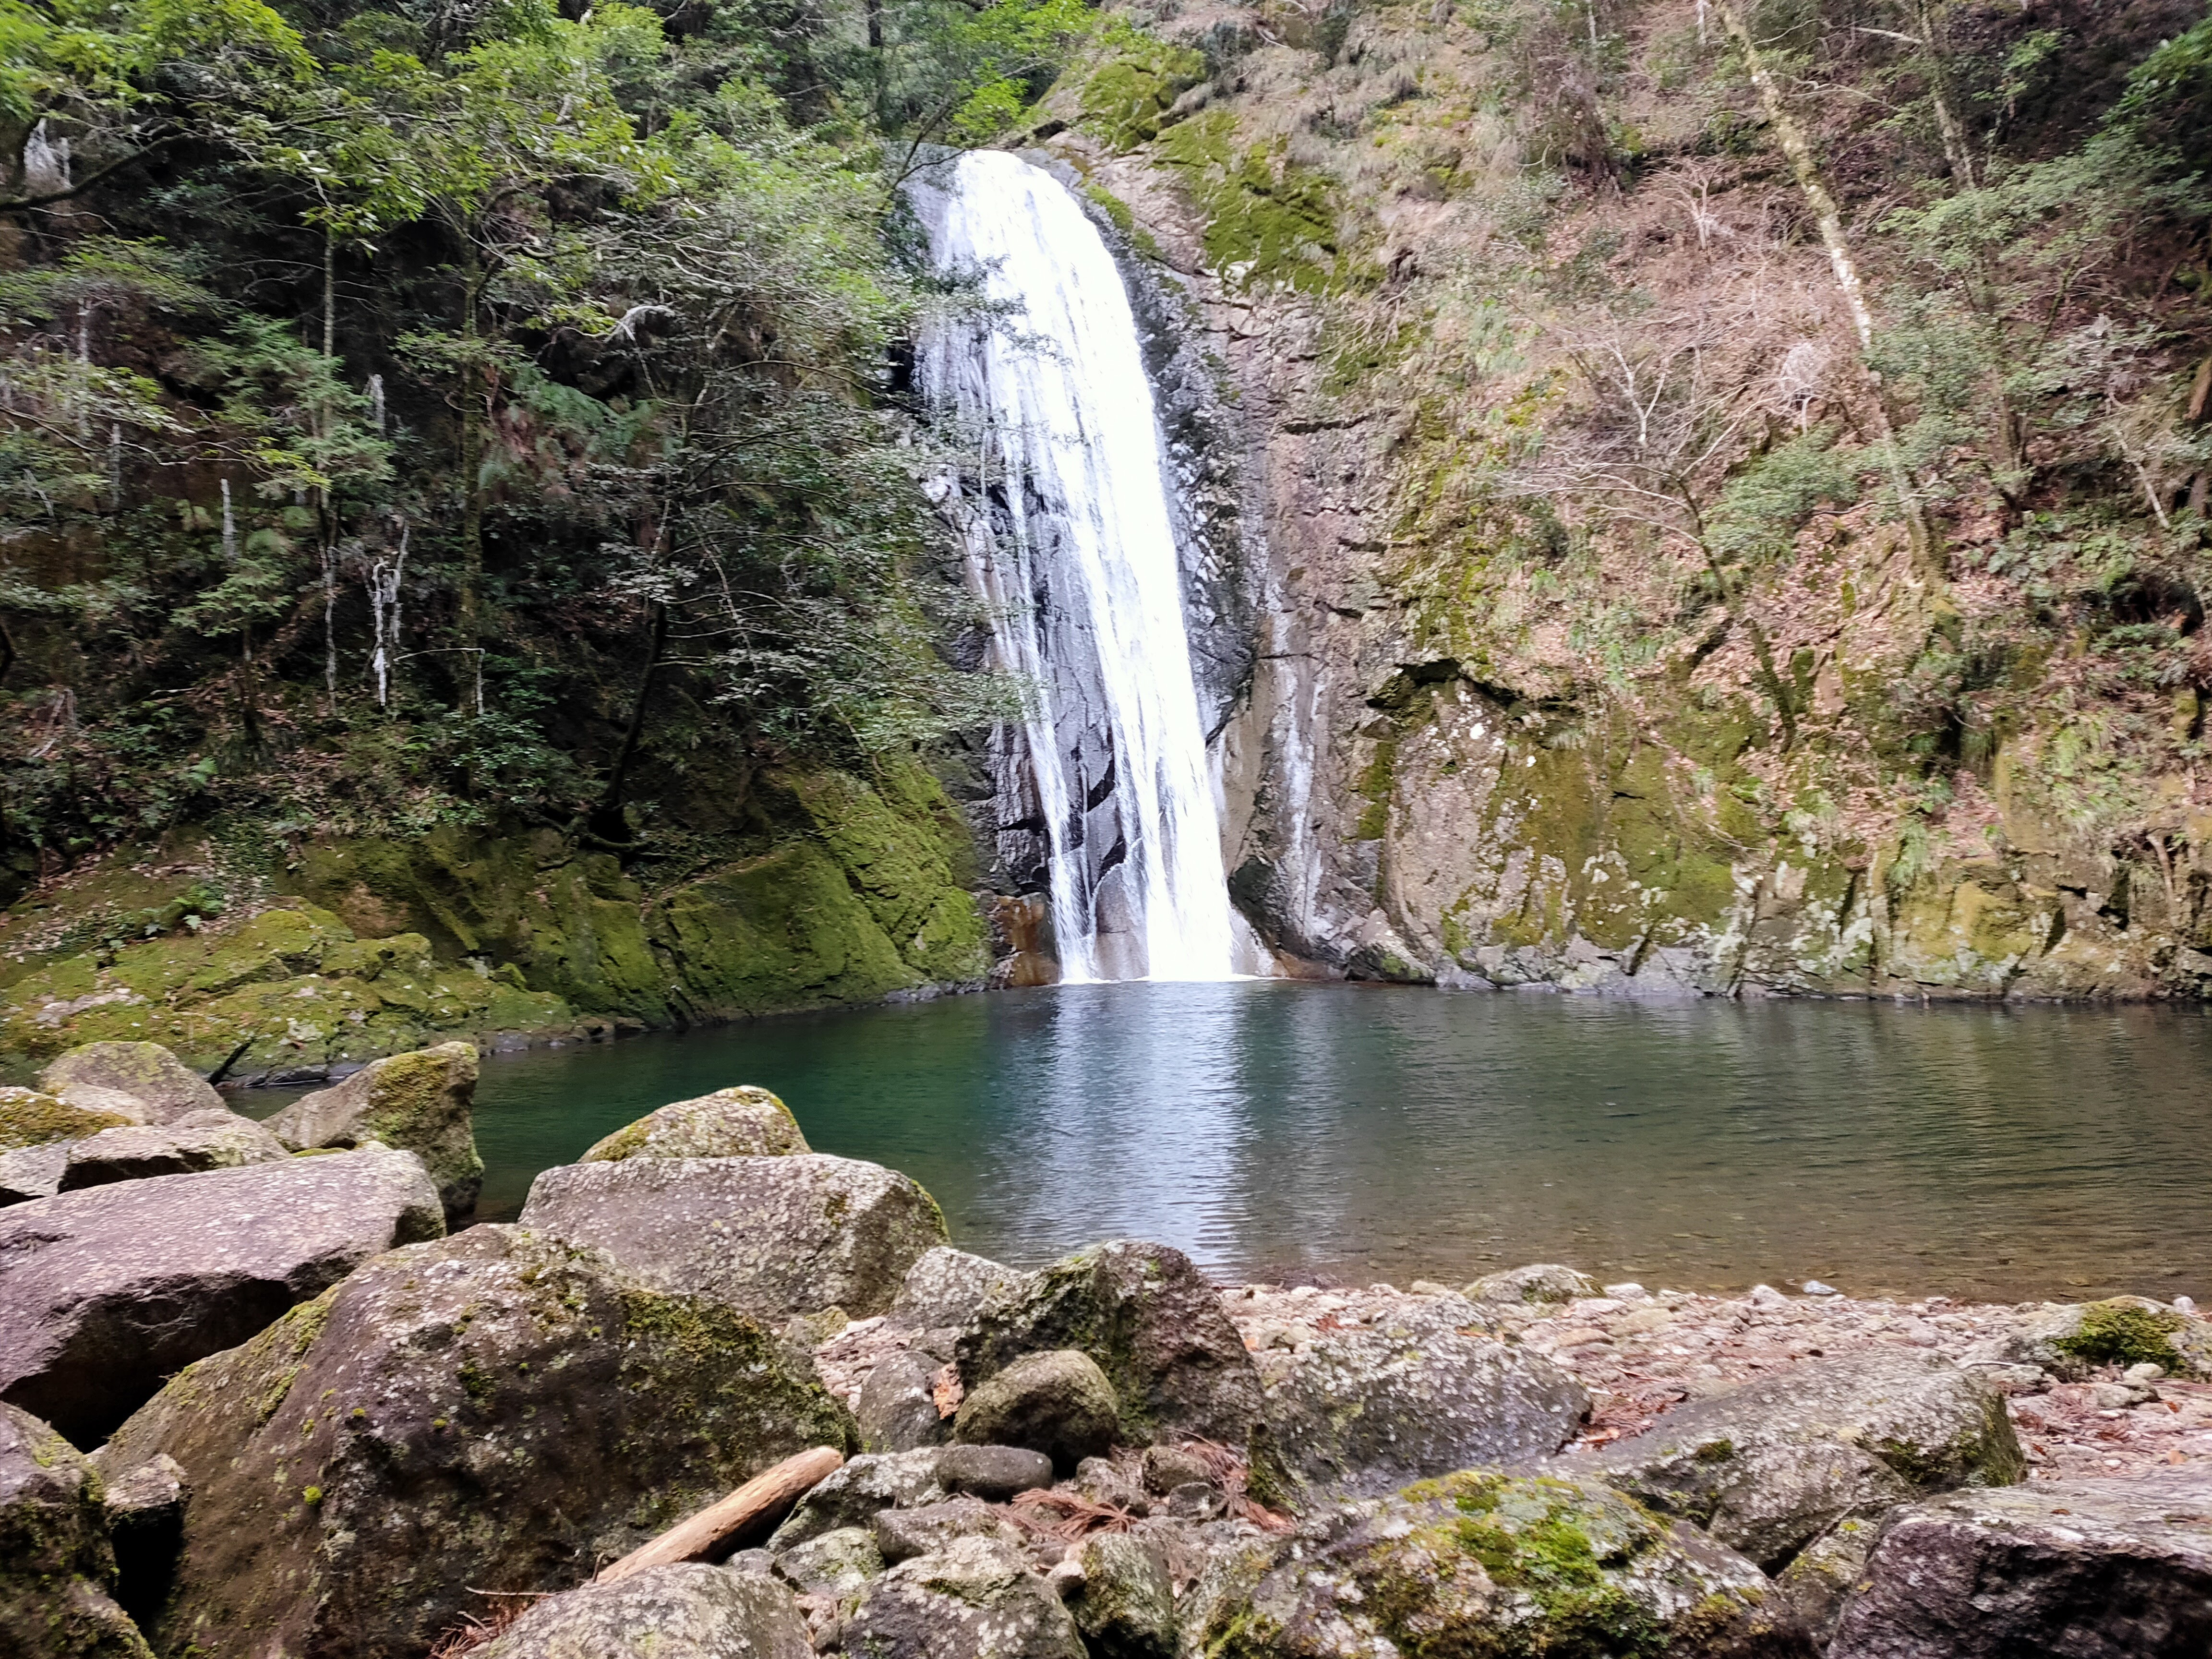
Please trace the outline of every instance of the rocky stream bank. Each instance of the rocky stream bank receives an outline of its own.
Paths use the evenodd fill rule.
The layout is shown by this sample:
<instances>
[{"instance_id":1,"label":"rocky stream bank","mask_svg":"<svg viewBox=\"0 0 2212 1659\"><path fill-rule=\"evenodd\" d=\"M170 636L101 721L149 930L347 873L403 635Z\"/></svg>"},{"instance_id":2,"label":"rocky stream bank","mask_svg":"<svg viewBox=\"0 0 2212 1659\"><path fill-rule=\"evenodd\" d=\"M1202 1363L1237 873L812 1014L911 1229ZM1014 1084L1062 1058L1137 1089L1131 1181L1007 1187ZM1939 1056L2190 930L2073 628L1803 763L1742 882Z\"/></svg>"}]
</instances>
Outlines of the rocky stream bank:
<instances>
[{"instance_id":1,"label":"rocky stream bank","mask_svg":"<svg viewBox=\"0 0 2212 1659\"><path fill-rule=\"evenodd\" d=\"M1990 1306L1753 1291L1729 1298L1590 1280L1547 1264L1450 1286L1216 1285L1169 1246L1112 1240L1030 1272L958 1251L929 1194L896 1170L814 1153L782 1102L747 1087L667 1105L538 1178L518 1224L472 1225L474 1050L459 1043L381 1061L259 1126L232 1115L199 1077L151 1043L97 1043L61 1056L0 1109L0 1646L27 1656L754 1659L1113 1659L1668 1656L2201 1656L2212 1640L2212 1328L2187 1301Z\"/></svg>"}]
</instances>

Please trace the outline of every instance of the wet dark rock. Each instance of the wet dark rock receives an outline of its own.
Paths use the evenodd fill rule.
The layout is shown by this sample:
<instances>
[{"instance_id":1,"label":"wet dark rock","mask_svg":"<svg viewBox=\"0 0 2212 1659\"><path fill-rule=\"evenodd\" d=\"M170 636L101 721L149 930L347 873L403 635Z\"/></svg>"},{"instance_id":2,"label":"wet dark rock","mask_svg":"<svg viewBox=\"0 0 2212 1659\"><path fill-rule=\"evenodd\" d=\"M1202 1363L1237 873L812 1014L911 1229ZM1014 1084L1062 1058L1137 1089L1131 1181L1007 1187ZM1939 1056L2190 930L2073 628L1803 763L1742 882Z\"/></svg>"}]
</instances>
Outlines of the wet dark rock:
<instances>
[{"instance_id":1,"label":"wet dark rock","mask_svg":"<svg viewBox=\"0 0 2212 1659\"><path fill-rule=\"evenodd\" d=\"M103 1505L117 1567L116 1600L142 1628L155 1622L171 1589L182 1542L184 1519L189 1498L189 1485L181 1466L164 1455L118 1474L99 1453L90 1460L104 1480Z\"/></svg>"},{"instance_id":2,"label":"wet dark rock","mask_svg":"<svg viewBox=\"0 0 2212 1659\"><path fill-rule=\"evenodd\" d=\"M266 1127L291 1151L355 1147L375 1141L418 1154L436 1184L448 1218L453 1220L473 1210L482 1184L483 1165L472 1136L472 1102L478 1075L477 1054L471 1042L451 1042L375 1060L332 1087L301 1097L269 1120Z\"/></svg>"},{"instance_id":3,"label":"wet dark rock","mask_svg":"<svg viewBox=\"0 0 2212 1659\"><path fill-rule=\"evenodd\" d=\"M108 1097L118 1094L137 1103L142 1121L163 1123L192 1112L222 1109L224 1103L216 1091L167 1048L152 1042L100 1042L71 1049L48 1064L38 1075L38 1086L47 1093L98 1109L117 1109L120 1103Z\"/></svg>"},{"instance_id":4,"label":"wet dark rock","mask_svg":"<svg viewBox=\"0 0 2212 1659\"><path fill-rule=\"evenodd\" d=\"M0 1402L0 1651L27 1659L149 1659L148 1646L130 1619L111 1595L115 1573L97 1478L88 1461L49 1425L24 1411Z\"/></svg>"},{"instance_id":5,"label":"wet dark rock","mask_svg":"<svg viewBox=\"0 0 2212 1659\"><path fill-rule=\"evenodd\" d=\"M473 1650L475 1659L812 1659L805 1628L789 1590L767 1577L696 1563L656 1566L606 1584L592 1584L538 1601L502 1635Z\"/></svg>"},{"instance_id":6,"label":"wet dark rock","mask_svg":"<svg viewBox=\"0 0 2212 1659\"><path fill-rule=\"evenodd\" d=\"M1825 1648L1832 1638L1846 1600L1863 1571L1880 1523L1872 1518L1848 1515L1802 1550L1777 1577L1778 1586L1815 1640Z\"/></svg>"},{"instance_id":7,"label":"wet dark rock","mask_svg":"<svg viewBox=\"0 0 2212 1659\"><path fill-rule=\"evenodd\" d=\"M1830 1659L2007 1659L2033 1654L2059 1659L2198 1659L2212 1649L2212 1483L2195 1471L2118 1480L2085 1480L1996 1490L1964 1490L1899 1509L1887 1516L1828 1650Z\"/></svg>"},{"instance_id":8,"label":"wet dark rock","mask_svg":"<svg viewBox=\"0 0 2212 1659\"><path fill-rule=\"evenodd\" d=\"M939 1413L933 1388L939 1366L926 1358L902 1350L888 1355L874 1367L862 1385L855 1408L863 1448L872 1452L904 1451L937 1444L944 1439L952 1425Z\"/></svg>"},{"instance_id":9,"label":"wet dark rock","mask_svg":"<svg viewBox=\"0 0 2212 1659\"><path fill-rule=\"evenodd\" d=\"M1053 1484L1054 1467L1050 1459L1040 1452L1008 1444L960 1444L946 1447L938 1459L937 1480L949 1492L966 1493L992 1503L1006 1503L1022 1492L1044 1488Z\"/></svg>"},{"instance_id":10,"label":"wet dark rock","mask_svg":"<svg viewBox=\"0 0 2212 1659\"><path fill-rule=\"evenodd\" d=\"M936 1474L941 1451L933 1448L897 1454L865 1455L854 1457L812 1488L800 1501L769 1540L769 1547L780 1553L839 1528L870 1526L878 1514L886 1509L917 1506L939 1501L946 1495Z\"/></svg>"},{"instance_id":11,"label":"wet dark rock","mask_svg":"<svg viewBox=\"0 0 2212 1659\"><path fill-rule=\"evenodd\" d=\"M1121 1418L1120 1404L1113 1386L1096 1362L1080 1350L1065 1349L1026 1355L984 1381L965 1397L954 1419L954 1436L960 1441L980 1444L1025 1447L1045 1455L1061 1473L1071 1473L1085 1458L1101 1455L1112 1448Z\"/></svg>"},{"instance_id":12,"label":"wet dark rock","mask_svg":"<svg viewBox=\"0 0 2212 1659\"><path fill-rule=\"evenodd\" d=\"M1160 1437L1199 1437L1242 1447L1261 1420L1261 1386L1242 1340L1215 1292L1182 1252L1148 1242L1115 1241L1070 1255L1027 1279L994 1286L958 1346L957 1361L963 1384L970 1392L1026 1355L1048 1350L1079 1349L1096 1363L1114 1389L1120 1407L1119 1439L1139 1446Z\"/></svg>"},{"instance_id":13,"label":"wet dark rock","mask_svg":"<svg viewBox=\"0 0 2212 1659\"><path fill-rule=\"evenodd\" d=\"M740 1085L704 1096L665 1105L595 1143L578 1158L578 1163L617 1162L633 1158L704 1158L791 1155L811 1151L792 1114L780 1097L766 1089Z\"/></svg>"},{"instance_id":14,"label":"wet dark rock","mask_svg":"<svg viewBox=\"0 0 2212 1659\"><path fill-rule=\"evenodd\" d=\"M165 1653L191 1646L204 1659L283 1653L296 1659L416 1659L442 1632L483 1608L472 1589L557 1590L572 1587L778 1461L810 1447L848 1445L850 1418L759 1324L718 1304L645 1290L554 1242L512 1226L477 1226L452 1238L388 1253L243 1345L191 1365L118 1431L102 1459L125 1468L167 1454L192 1485L175 1591L154 1635Z\"/></svg>"},{"instance_id":15,"label":"wet dark rock","mask_svg":"<svg viewBox=\"0 0 2212 1659\"><path fill-rule=\"evenodd\" d=\"M842 1650L854 1659L1087 1659L1073 1620L1059 1596L1014 1547L992 1536L968 1536L955 1540L940 1551L902 1561L878 1579L844 1627Z\"/></svg>"},{"instance_id":16,"label":"wet dark rock","mask_svg":"<svg viewBox=\"0 0 2212 1659\"><path fill-rule=\"evenodd\" d=\"M126 1126L105 1130L70 1145L58 1190L70 1191L119 1182L283 1161L290 1155L283 1144L263 1126L223 1108L188 1113L163 1123Z\"/></svg>"},{"instance_id":17,"label":"wet dark rock","mask_svg":"<svg viewBox=\"0 0 2212 1659\"><path fill-rule=\"evenodd\" d=\"M41 1415L79 1444L93 1446L186 1364L244 1341L296 1304L312 1299L374 1255L443 1232L442 1214L435 1190L414 1155L379 1146L349 1153L119 1182L0 1210L0 1396Z\"/></svg>"},{"instance_id":18,"label":"wet dark rock","mask_svg":"<svg viewBox=\"0 0 2212 1659\"><path fill-rule=\"evenodd\" d=\"M1093 1659L1175 1659L1178 1650L1175 1598L1164 1552L1157 1543L1123 1534L1096 1534L1085 1540L1075 1562L1080 1577L1066 1604Z\"/></svg>"},{"instance_id":19,"label":"wet dark rock","mask_svg":"<svg viewBox=\"0 0 2212 1659\"><path fill-rule=\"evenodd\" d=\"M1292 1477L1310 1489L1370 1497L1418 1479L1477 1466L1514 1465L1549 1456L1574 1435L1589 1413L1589 1395L1577 1382L1550 1360L1525 1348L1461 1334L1456 1326L1474 1318L1473 1306L1457 1297L1406 1302L1396 1323L1327 1332L1294 1355L1271 1354L1265 1405L1273 1442Z\"/></svg>"},{"instance_id":20,"label":"wet dark rock","mask_svg":"<svg viewBox=\"0 0 2212 1659\"><path fill-rule=\"evenodd\" d=\"M1197 1646L1217 1659L1298 1655L1304 1659L1361 1659L1382 1652L1486 1655L1633 1653L1810 1659L1811 1640L1754 1565L1688 1526L1660 1519L1596 1483L1464 1472L1318 1519L1300 1536L1223 1553L1190 1598Z\"/></svg>"},{"instance_id":21,"label":"wet dark rock","mask_svg":"<svg viewBox=\"0 0 2212 1659\"><path fill-rule=\"evenodd\" d=\"M1018 1545L1023 1539L1002 1509L970 1496L958 1496L911 1509L886 1510L876 1516L872 1534L884 1561L895 1564L942 1550L957 1539L976 1537L993 1539L1010 1546Z\"/></svg>"},{"instance_id":22,"label":"wet dark rock","mask_svg":"<svg viewBox=\"0 0 2212 1659\"><path fill-rule=\"evenodd\" d=\"M537 1177L520 1218L524 1224L605 1255L638 1281L669 1293L699 1296L775 1323L835 1305L856 1320L885 1311L915 1261L945 1237L942 1216L928 1194L908 1177L875 1164L813 1153L774 1157L698 1158L641 1158L550 1169Z\"/></svg>"},{"instance_id":23,"label":"wet dark rock","mask_svg":"<svg viewBox=\"0 0 2212 1659\"><path fill-rule=\"evenodd\" d=\"M1702 1525L1720 1540L1765 1565L1778 1565L1846 1515L1867 1516L1919 1494L1967 1485L2002 1486L2021 1479L2026 1463L1999 1394L1984 1380L1938 1358L1892 1350L1807 1363L1780 1375L1678 1407L1644 1433L1574 1462L1650 1506Z\"/></svg>"}]
</instances>

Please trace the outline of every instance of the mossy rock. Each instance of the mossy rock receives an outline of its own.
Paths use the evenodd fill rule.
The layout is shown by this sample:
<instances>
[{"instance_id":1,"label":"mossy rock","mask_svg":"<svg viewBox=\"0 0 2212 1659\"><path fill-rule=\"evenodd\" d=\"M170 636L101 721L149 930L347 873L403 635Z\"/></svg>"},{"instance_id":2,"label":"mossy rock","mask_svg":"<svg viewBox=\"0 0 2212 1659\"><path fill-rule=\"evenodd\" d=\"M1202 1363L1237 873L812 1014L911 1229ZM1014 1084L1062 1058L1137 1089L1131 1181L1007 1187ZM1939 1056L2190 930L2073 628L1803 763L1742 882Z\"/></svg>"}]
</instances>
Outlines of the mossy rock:
<instances>
[{"instance_id":1,"label":"mossy rock","mask_svg":"<svg viewBox=\"0 0 2212 1659\"><path fill-rule=\"evenodd\" d=\"M0 1152L84 1139L106 1129L129 1127L138 1120L121 1114L83 1109L36 1090L15 1086L0 1087Z\"/></svg>"},{"instance_id":2,"label":"mossy rock","mask_svg":"<svg viewBox=\"0 0 2212 1659\"><path fill-rule=\"evenodd\" d=\"M47 1065L39 1074L40 1086L51 1093L95 1109L129 1110L113 1103L113 1097L123 1096L138 1103L140 1118L161 1122L195 1112L222 1109L222 1099L204 1079L166 1048L151 1042L101 1042L75 1048Z\"/></svg>"},{"instance_id":3,"label":"mossy rock","mask_svg":"<svg viewBox=\"0 0 2212 1659\"><path fill-rule=\"evenodd\" d=\"M1113 40L1116 49L1083 77L1078 98L1084 126L1095 132L1116 153L1125 153L1156 138L1180 95L1205 79L1206 63L1200 52L1127 30Z\"/></svg>"},{"instance_id":4,"label":"mossy rock","mask_svg":"<svg viewBox=\"0 0 2212 1659\"><path fill-rule=\"evenodd\" d=\"M144 1638L111 1596L116 1575L100 1480L83 1455L44 1421L14 1406L0 1402L0 1648L27 1659L151 1659Z\"/></svg>"},{"instance_id":5,"label":"mossy rock","mask_svg":"<svg viewBox=\"0 0 2212 1659\"><path fill-rule=\"evenodd\" d=\"M737 1085L693 1099L670 1103L599 1140L582 1154L578 1163L618 1162L629 1158L711 1158L793 1155L811 1151L787 1106L770 1091L749 1085Z\"/></svg>"},{"instance_id":6,"label":"mossy rock","mask_svg":"<svg viewBox=\"0 0 2212 1659\"><path fill-rule=\"evenodd\" d=\"M1480 1471L1456 1474L1331 1516L1310 1536L1279 1546L1274 1560L1243 1593L1217 1594L1205 1612L1200 1644L1218 1659L1269 1659L1286 1652L1394 1651L1420 1659L1666 1659L1700 1653L1809 1659L1814 1648L1786 1605L1749 1561L1589 1480L1514 1477Z\"/></svg>"},{"instance_id":7,"label":"mossy rock","mask_svg":"<svg viewBox=\"0 0 2212 1659\"><path fill-rule=\"evenodd\" d=\"M266 1127L291 1151L356 1147L376 1141L419 1156L437 1187L449 1219L472 1210L484 1172L472 1133L472 1102L478 1075L477 1055L472 1044L454 1042L376 1060L335 1086L296 1099L268 1121Z\"/></svg>"},{"instance_id":8,"label":"mossy rock","mask_svg":"<svg viewBox=\"0 0 2212 1659\"><path fill-rule=\"evenodd\" d=\"M812 1445L851 1448L851 1418L759 1323L707 1303L641 1291L586 1257L515 1227L489 1225L382 1256L245 1345L189 1367L118 1431L106 1455L122 1468L167 1453L182 1466L193 1488L176 1586L155 1637L162 1651L228 1656L343 1650L363 1659L414 1659L483 1605L471 1587L564 1590L775 1462Z\"/></svg>"}]
</instances>

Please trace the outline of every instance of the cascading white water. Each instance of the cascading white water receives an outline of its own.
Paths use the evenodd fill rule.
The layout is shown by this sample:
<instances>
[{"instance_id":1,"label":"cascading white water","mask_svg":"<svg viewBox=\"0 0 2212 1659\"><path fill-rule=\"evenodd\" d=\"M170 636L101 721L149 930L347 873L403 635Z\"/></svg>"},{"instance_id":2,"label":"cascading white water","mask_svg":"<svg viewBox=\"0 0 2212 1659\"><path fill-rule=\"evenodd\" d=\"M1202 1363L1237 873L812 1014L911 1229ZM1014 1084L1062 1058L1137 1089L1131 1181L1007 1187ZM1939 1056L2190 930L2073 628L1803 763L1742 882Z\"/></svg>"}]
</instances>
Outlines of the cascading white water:
<instances>
[{"instance_id":1,"label":"cascading white water","mask_svg":"<svg viewBox=\"0 0 2212 1659\"><path fill-rule=\"evenodd\" d=\"M1231 978L1231 933L1215 799L1193 676L1156 410L1126 289L1103 240L1066 190L1048 173L1001 152L969 152L934 169L942 177L913 191L940 270L979 270L987 298L1016 314L949 329L926 343L917 367L927 393L977 440L979 465L969 525L971 572L993 607L995 659L1042 689L1024 724L1030 783L1048 846L1051 905L1063 980Z\"/></svg>"}]
</instances>

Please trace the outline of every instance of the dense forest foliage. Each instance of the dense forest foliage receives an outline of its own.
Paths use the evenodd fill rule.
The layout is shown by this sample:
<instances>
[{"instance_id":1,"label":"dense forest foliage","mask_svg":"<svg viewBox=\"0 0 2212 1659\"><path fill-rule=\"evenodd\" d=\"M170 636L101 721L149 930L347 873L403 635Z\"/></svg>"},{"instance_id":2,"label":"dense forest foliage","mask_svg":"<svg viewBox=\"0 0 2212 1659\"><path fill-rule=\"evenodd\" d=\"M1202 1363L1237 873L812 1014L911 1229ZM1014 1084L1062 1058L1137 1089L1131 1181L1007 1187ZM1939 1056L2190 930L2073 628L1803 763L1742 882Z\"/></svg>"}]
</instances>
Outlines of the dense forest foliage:
<instances>
[{"instance_id":1,"label":"dense forest foliage","mask_svg":"<svg viewBox=\"0 0 2212 1659\"><path fill-rule=\"evenodd\" d=\"M0 687L5 845L14 881L95 848L228 815L270 833L402 833L453 820L551 823L616 846L629 842L641 756L666 787L696 772L735 793L761 757L811 752L848 763L978 720L999 694L941 653L958 586L944 580L899 373L902 339L933 294L901 221L895 185L927 142L973 140L1036 96L1086 20L1061 0L877 4L849 17L782 3L557 6L550 0L264 4L258 0L0 3Z\"/></svg>"}]
</instances>

